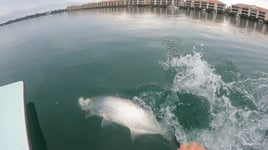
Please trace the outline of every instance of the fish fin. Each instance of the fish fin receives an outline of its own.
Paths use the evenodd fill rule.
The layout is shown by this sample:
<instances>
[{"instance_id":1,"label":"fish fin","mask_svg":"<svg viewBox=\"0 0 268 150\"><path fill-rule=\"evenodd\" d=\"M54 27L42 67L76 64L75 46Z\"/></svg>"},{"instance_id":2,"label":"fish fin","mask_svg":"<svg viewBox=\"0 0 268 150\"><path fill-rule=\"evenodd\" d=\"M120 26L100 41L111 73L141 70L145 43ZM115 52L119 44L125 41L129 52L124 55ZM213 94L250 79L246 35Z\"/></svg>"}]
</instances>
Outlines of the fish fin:
<instances>
[{"instance_id":1,"label":"fish fin","mask_svg":"<svg viewBox=\"0 0 268 150\"><path fill-rule=\"evenodd\" d=\"M105 119L102 119L101 126L103 128L107 126L109 126L113 124L113 122L109 120Z\"/></svg>"},{"instance_id":2,"label":"fish fin","mask_svg":"<svg viewBox=\"0 0 268 150\"><path fill-rule=\"evenodd\" d=\"M139 136L134 133L136 132L131 132L130 130L131 140L132 143L134 143L135 139Z\"/></svg>"},{"instance_id":3,"label":"fish fin","mask_svg":"<svg viewBox=\"0 0 268 150\"><path fill-rule=\"evenodd\" d=\"M85 116L87 118L91 117L92 115L91 111L89 110L87 110Z\"/></svg>"},{"instance_id":4,"label":"fish fin","mask_svg":"<svg viewBox=\"0 0 268 150\"><path fill-rule=\"evenodd\" d=\"M140 136L144 134L144 133L137 130L131 131L133 130L130 130L131 138L132 143L134 143L135 140Z\"/></svg>"}]
</instances>

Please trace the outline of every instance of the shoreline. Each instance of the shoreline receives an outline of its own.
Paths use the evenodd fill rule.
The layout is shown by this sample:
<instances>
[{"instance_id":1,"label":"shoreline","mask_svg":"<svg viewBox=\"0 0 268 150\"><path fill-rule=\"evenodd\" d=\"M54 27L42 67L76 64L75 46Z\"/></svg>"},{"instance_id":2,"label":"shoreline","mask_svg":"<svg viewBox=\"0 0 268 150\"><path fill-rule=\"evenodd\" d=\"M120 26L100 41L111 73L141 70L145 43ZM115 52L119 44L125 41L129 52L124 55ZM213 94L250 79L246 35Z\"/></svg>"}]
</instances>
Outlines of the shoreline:
<instances>
[{"instance_id":1,"label":"shoreline","mask_svg":"<svg viewBox=\"0 0 268 150\"><path fill-rule=\"evenodd\" d=\"M58 9L44 12L40 13L37 13L30 15L9 20L5 22L0 24L0 27L23 21L40 17L45 16L61 13L66 12L71 12L85 10L96 9L115 8L125 8L134 7L132 8L139 7L143 7L160 8L179 9L189 10L193 11L198 11L202 12L202 10L200 9L189 9L185 7L180 7L174 6L176 7L170 7L166 5L159 6L151 5L127 5L123 4L119 5L112 5L108 6L98 5L98 3L88 3L90 4L86 4L69 6L64 9ZM236 15L231 12L216 12L217 14L226 15L232 17L236 17ZM241 16L238 18L240 18L253 21L258 22L258 19L245 16ZM205 13L209 13L207 14L213 13L213 11L208 10L207 9ZM262 24L268 24L268 20L264 20Z\"/></svg>"},{"instance_id":2,"label":"shoreline","mask_svg":"<svg viewBox=\"0 0 268 150\"><path fill-rule=\"evenodd\" d=\"M65 9L60 9L56 10L48 11L41 13L37 13L30 15L29 15L22 17L17 18L9 20L5 22L0 24L0 27L11 24L16 23L18 22L27 20L40 17L44 16L51 15L64 12L67 10Z\"/></svg>"}]
</instances>

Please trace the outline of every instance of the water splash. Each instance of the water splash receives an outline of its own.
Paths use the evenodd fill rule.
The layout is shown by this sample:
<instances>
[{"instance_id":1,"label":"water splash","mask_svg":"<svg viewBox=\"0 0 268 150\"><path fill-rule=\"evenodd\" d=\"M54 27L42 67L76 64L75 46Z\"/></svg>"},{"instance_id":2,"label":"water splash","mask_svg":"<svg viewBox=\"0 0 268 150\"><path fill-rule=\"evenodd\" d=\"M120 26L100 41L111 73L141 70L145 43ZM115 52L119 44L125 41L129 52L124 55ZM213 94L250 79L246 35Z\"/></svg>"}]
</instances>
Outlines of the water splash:
<instances>
[{"instance_id":1,"label":"water splash","mask_svg":"<svg viewBox=\"0 0 268 150\"><path fill-rule=\"evenodd\" d=\"M155 113L168 126L172 127L177 140L182 143L190 141L196 141L205 145L208 150L228 150L251 149L262 150L267 148L268 144L268 75L262 75L261 77L241 79L232 82L226 83L223 81L221 76L215 73L216 72L210 64L202 58L202 54L198 52L194 52L194 53L181 56L177 54L175 55L168 55L167 60L160 63L165 71L167 71L173 77L169 95L165 96ZM199 97L205 97L208 103L210 119L209 122L209 126L205 128L195 128L188 130L182 126L182 122L180 122L175 110L181 105L185 105L180 97L172 96L169 99L170 95L177 95L181 93L190 93ZM148 95L141 99L152 108L157 107L147 102ZM247 103L244 108L234 104L238 101L242 102L240 104ZM153 92L149 91L150 99L152 99ZM162 96L156 96L157 100ZM157 91L158 95L162 92ZM193 118L185 118L189 120ZM146 95L146 90L143 94ZM250 107L252 105L255 107Z\"/></svg>"},{"instance_id":2,"label":"water splash","mask_svg":"<svg viewBox=\"0 0 268 150\"><path fill-rule=\"evenodd\" d=\"M213 104L218 90L222 82L220 76L215 74L214 71L207 62L202 60L202 54L197 52L195 52L195 53L184 56L175 57L169 56L168 57L167 61L161 63L164 69L166 70L171 69L175 71L175 76L173 80L172 90L174 91L183 92L181 91L192 93L196 95L205 97L211 101Z\"/></svg>"},{"instance_id":3,"label":"water splash","mask_svg":"<svg viewBox=\"0 0 268 150\"><path fill-rule=\"evenodd\" d=\"M235 83L227 85L221 80L221 76L214 73L216 71L206 61L202 59L202 53L195 53L184 56L172 58L167 61L170 67L175 69L177 73L173 81L172 89L179 92L186 91L199 96L203 96L208 99L210 106L212 118L208 129L197 129L189 132L186 136L191 140L195 140L205 144L208 150L209 149L264 149L267 144L267 139L266 135L267 129L263 124L267 123L268 117L259 111L262 108L258 105L257 100L258 99L263 102L259 97L253 96L261 94L254 94L260 92L267 96L266 90L259 90L268 86L267 82L259 81L264 79L258 79L253 82L248 79L238 84ZM238 88L252 100L251 97L255 97L253 102L257 104L258 109L259 110L252 110L234 107L229 97L230 90ZM219 89L223 89L228 93L219 95ZM255 91L246 90L249 85L251 89L255 89ZM234 93L238 91L230 91Z\"/></svg>"}]
</instances>

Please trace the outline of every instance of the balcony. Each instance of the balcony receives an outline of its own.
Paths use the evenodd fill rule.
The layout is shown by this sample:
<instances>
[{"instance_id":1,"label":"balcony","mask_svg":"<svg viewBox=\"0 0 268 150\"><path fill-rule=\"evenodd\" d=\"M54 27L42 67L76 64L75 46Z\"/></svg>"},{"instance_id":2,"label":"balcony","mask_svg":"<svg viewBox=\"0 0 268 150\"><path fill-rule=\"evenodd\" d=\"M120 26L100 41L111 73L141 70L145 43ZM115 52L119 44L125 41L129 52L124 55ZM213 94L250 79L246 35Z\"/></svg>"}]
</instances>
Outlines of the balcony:
<instances>
[{"instance_id":1,"label":"balcony","mask_svg":"<svg viewBox=\"0 0 268 150\"><path fill-rule=\"evenodd\" d=\"M260 15L259 13L258 17L262 17L265 18L265 15Z\"/></svg>"},{"instance_id":2,"label":"balcony","mask_svg":"<svg viewBox=\"0 0 268 150\"><path fill-rule=\"evenodd\" d=\"M242 12L241 15L246 16L248 16L248 13Z\"/></svg>"},{"instance_id":3,"label":"balcony","mask_svg":"<svg viewBox=\"0 0 268 150\"><path fill-rule=\"evenodd\" d=\"M265 12L259 12L259 15L261 15L265 16Z\"/></svg>"},{"instance_id":4,"label":"balcony","mask_svg":"<svg viewBox=\"0 0 268 150\"><path fill-rule=\"evenodd\" d=\"M191 4L191 1L187 1L186 4Z\"/></svg>"},{"instance_id":5,"label":"balcony","mask_svg":"<svg viewBox=\"0 0 268 150\"><path fill-rule=\"evenodd\" d=\"M207 8L207 3L206 2L202 2L201 7L203 8Z\"/></svg>"},{"instance_id":6,"label":"balcony","mask_svg":"<svg viewBox=\"0 0 268 150\"><path fill-rule=\"evenodd\" d=\"M232 6L231 10L232 8L232 11L238 11L240 9L238 7Z\"/></svg>"},{"instance_id":7,"label":"balcony","mask_svg":"<svg viewBox=\"0 0 268 150\"><path fill-rule=\"evenodd\" d=\"M242 13L244 13L248 14L248 11L244 10L242 10Z\"/></svg>"},{"instance_id":8,"label":"balcony","mask_svg":"<svg viewBox=\"0 0 268 150\"><path fill-rule=\"evenodd\" d=\"M186 3L186 7L191 7L191 3Z\"/></svg>"},{"instance_id":9,"label":"balcony","mask_svg":"<svg viewBox=\"0 0 268 150\"><path fill-rule=\"evenodd\" d=\"M209 6L214 6L214 3L209 3Z\"/></svg>"},{"instance_id":10,"label":"balcony","mask_svg":"<svg viewBox=\"0 0 268 150\"><path fill-rule=\"evenodd\" d=\"M208 6L209 9L214 9L214 6Z\"/></svg>"},{"instance_id":11,"label":"balcony","mask_svg":"<svg viewBox=\"0 0 268 150\"><path fill-rule=\"evenodd\" d=\"M251 10L250 13L255 13L256 15L257 11L255 10Z\"/></svg>"},{"instance_id":12,"label":"balcony","mask_svg":"<svg viewBox=\"0 0 268 150\"><path fill-rule=\"evenodd\" d=\"M256 17L256 14L252 14L251 12L250 17Z\"/></svg>"},{"instance_id":13,"label":"balcony","mask_svg":"<svg viewBox=\"0 0 268 150\"><path fill-rule=\"evenodd\" d=\"M263 19L263 21L265 17L263 16L258 16L259 19Z\"/></svg>"}]
</instances>

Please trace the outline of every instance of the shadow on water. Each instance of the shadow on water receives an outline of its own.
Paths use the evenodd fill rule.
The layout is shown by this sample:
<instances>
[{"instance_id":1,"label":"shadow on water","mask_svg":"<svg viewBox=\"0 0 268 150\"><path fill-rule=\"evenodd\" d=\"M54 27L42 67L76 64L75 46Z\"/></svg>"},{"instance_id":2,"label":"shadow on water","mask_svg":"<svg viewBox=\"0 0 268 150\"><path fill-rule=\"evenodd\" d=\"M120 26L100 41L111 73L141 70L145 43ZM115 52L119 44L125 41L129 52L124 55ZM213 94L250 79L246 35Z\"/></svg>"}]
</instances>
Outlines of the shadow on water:
<instances>
[{"instance_id":1,"label":"shadow on water","mask_svg":"<svg viewBox=\"0 0 268 150\"><path fill-rule=\"evenodd\" d=\"M132 139L130 132L128 128L115 123L109 126L103 127L99 126L101 125L102 118L97 116L93 116L84 121L87 127L88 127L86 131L83 132L89 133L87 139L88 146L87 147L88 149L101 150L108 150L106 149L113 150L153 150L157 149L162 150L170 150L175 149L177 148L170 148L172 147L166 139L159 135L138 135Z\"/></svg>"},{"instance_id":2,"label":"shadow on water","mask_svg":"<svg viewBox=\"0 0 268 150\"><path fill-rule=\"evenodd\" d=\"M26 104L27 112L28 130L30 142L30 146L32 150L48 150L46 142L40 126L37 113L35 106L33 102L30 102Z\"/></svg>"}]
</instances>

